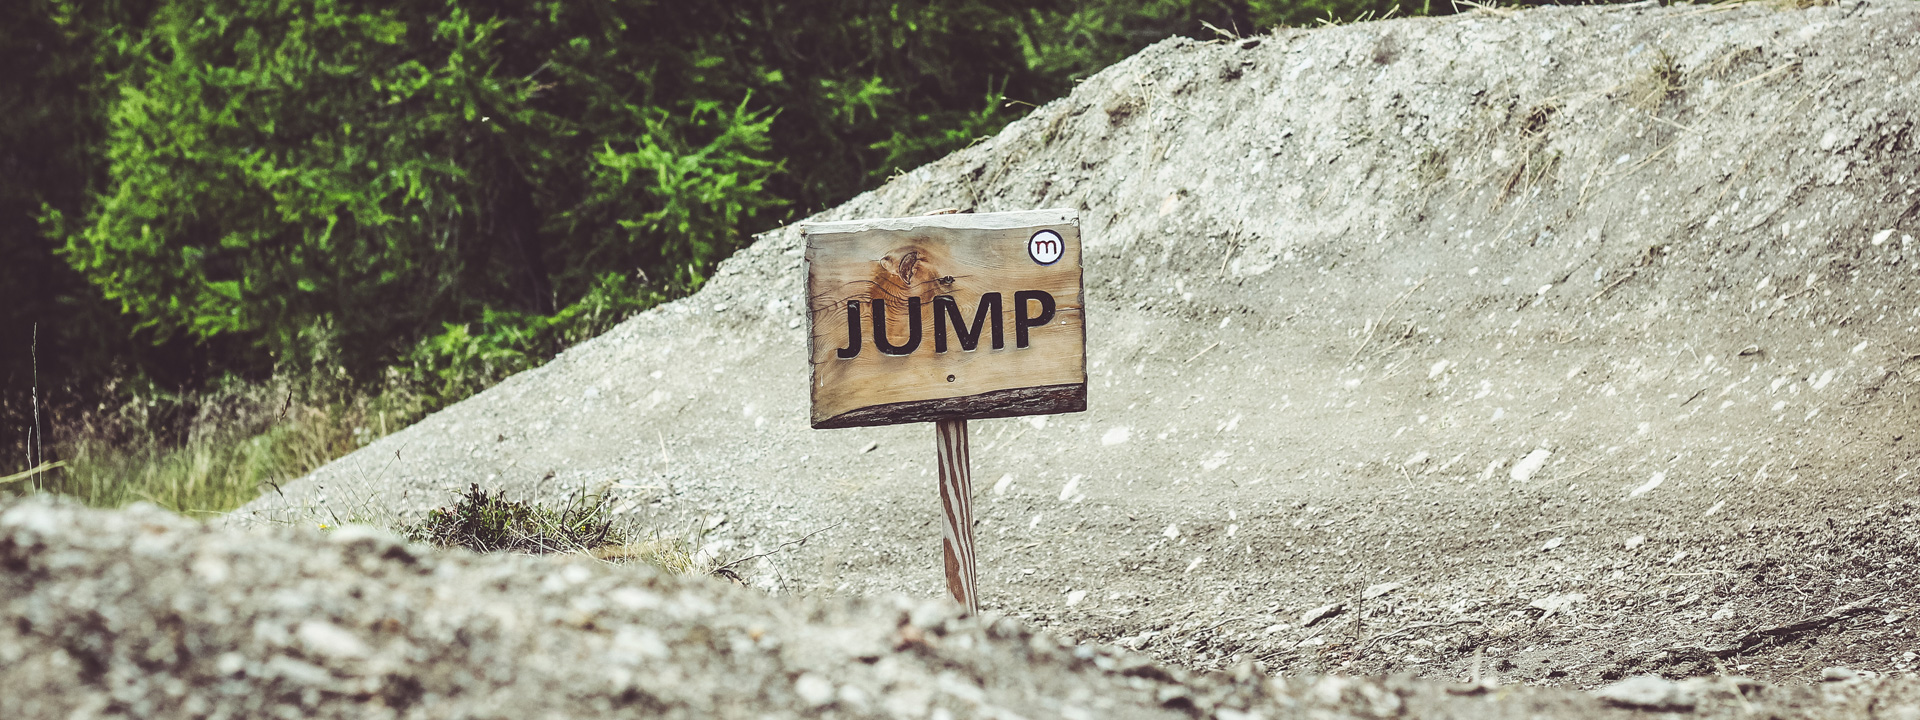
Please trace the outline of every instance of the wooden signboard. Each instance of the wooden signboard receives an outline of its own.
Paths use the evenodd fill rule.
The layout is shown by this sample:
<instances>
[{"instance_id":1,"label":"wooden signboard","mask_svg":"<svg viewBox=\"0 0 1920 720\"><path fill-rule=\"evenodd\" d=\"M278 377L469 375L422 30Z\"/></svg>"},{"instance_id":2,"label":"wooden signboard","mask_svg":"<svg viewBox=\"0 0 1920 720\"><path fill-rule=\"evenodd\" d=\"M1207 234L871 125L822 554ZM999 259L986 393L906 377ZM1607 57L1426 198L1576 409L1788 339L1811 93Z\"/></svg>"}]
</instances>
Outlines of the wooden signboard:
<instances>
[{"instance_id":1,"label":"wooden signboard","mask_svg":"<svg viewBox=\"0 0 1920 720\"><path fill-rule=\"evenodd\" d=\"M1084 305L1078 218L1074 210L1042 210L818 223L804 227L811 362L811 421L816 430L935 421L941 501L946 520L943 549L949 592L961 605L978 612L967 419L1075 412L1087 409Z\"/></svg>"},{"instance_id":2,"label":"wooden signboard","mask_svg":"<svg viewBox=\"0 0 1920 720\"><path fill-rule=\"evenodd\" d=\"M1081 261L1077 214L1069 209L818 223L805 227L811 337L812 425L818 429L1073 412L1086 409L1086 373Z\"/></svg>"}]
</instances>

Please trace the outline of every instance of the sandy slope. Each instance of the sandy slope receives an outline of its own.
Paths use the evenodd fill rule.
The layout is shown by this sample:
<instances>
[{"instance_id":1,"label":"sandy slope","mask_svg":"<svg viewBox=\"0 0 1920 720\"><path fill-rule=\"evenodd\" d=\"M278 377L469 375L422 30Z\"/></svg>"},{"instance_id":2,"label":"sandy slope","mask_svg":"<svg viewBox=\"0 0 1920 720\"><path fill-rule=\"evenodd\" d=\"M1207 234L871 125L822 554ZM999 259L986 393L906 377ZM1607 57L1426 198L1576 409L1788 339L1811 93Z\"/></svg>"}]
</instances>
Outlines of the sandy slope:
<instances>
[{"instance_id":1,"label":"sandy slope","mask_svg":"<svg viewBox=\"0 0 1920 720\"><path fill-rule=\"evenodd\" d=\"M1092 408L1087 414L973 423L982 589L987 608L1201 669L1254 657L1281 671L1407 672L1454 680L1473 674L1587 686L1634 672L1732 672L1778 681L1809 680L1830 664L1897 675L1912 670L1920 538L1913 374L1920 371L1920 193L1920 4L1879 0L1787 12L1763 5L1557 9L1372 23L1219 43L1164 42L1106 71L992 139L906 175L817 219L1068 206L1080 209L1086 246ZM628 514L666 528L703 528L717 553L737 555L832 528L755 565L753 582L786 595L942 594L930 426L813 432L807 424L798 231L766 234L696 296L661 308L265 497L232 517L239 524L417 513L475 482L528 496L610 487ZM1339 603L1342 611L1310 624L1311 610Z\"/></svg>"}]
</instances>

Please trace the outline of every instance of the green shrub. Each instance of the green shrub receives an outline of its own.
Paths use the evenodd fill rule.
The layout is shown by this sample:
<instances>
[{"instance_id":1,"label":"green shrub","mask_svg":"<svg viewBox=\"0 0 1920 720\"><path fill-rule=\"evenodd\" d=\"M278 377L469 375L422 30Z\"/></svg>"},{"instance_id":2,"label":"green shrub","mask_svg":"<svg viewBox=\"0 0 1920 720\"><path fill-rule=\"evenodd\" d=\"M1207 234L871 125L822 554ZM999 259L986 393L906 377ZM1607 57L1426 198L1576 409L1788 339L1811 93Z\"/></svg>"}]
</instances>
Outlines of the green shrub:
<instances>
[{"instance_id":1,"label":"green shrub","mask_svg":"<svg viewBox=\"0 0 1920 720\"><path fill-rule=\"evenodd\" d=\"M416 388L420 395L449 403L468 396L512 374L538 366L568 347L604 332L633 314L658 303L664 296L623 275L603 275L582 299L551 315L486 309L478 323L446 323L442 332L424 339L407 357L402 376L406 386Z\"/></svg>"}]
</instances>

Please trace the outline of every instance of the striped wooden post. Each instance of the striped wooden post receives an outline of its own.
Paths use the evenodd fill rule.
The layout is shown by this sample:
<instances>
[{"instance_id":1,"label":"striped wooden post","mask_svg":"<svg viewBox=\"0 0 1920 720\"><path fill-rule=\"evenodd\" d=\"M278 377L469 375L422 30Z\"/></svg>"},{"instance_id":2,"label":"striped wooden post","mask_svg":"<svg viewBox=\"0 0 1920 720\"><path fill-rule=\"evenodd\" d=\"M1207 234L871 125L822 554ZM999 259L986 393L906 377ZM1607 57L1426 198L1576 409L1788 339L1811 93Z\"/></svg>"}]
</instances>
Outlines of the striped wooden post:
<instances>
[{"instance_id":1,"label":"striped wooden post","mask_svg":"<svg viewBox=\"0 0 1920 720\"><path fill-rule=\"evenodd\" d=\"M943 543L945 573L950 594L971 613L979 613L971 498L970 452L966 419L942 419L935 422L938 444L938 469L940 494L946 522Z\"/></svg>"}]
</instances>

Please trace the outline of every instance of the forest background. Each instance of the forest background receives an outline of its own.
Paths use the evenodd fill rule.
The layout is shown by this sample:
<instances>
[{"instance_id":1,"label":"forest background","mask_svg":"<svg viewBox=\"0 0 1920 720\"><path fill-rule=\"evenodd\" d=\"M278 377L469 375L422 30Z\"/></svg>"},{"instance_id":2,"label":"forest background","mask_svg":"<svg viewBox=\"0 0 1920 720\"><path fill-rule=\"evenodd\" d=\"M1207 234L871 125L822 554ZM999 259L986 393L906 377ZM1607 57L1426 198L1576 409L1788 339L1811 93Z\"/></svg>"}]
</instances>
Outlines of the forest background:
<instances>
[{"instance_id":1,"label":"forest background","mask_svg":"<svg viewBox=\"0 0 1920 720\"><path fill-rule=\"evenodd\" d=\"M697 289L714 265L760 232L809 215L992 133L1101 68L1172 34L1207 39L1384 16L1452 13L1468 6L1385 0L688 1L18 0L0 7L0 226L0 491L54 491L108 507L143 499L183 512L220 512L599 333L638 311Z\"/></svg>"}]
</instances>

